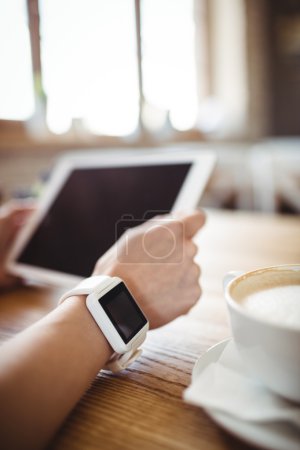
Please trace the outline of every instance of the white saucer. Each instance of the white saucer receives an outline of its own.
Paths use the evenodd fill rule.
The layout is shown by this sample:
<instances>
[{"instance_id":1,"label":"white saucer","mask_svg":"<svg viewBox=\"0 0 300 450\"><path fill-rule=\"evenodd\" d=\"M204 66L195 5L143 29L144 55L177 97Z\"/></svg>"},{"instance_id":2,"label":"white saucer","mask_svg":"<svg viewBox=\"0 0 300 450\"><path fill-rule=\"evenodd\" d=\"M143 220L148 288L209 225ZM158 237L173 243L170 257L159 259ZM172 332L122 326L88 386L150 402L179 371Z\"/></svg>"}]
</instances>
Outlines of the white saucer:
<instances>
[{"instance_id":1,"label":"white saucer","mask_svg":"<svg viewBox=\"0 0 300 450\"><path fill-rule=\"evenodd\" d=\"M251 444L258 445L268 449L277 450L300 450L300 434L296 427L283 422L277 422L261 424L239 420L234 417L215 410L206 408L205 411L213 420L227 431ZM217 361L221 355L224 349L230 340L229 339L219 343L212 347L204 354L199 358L195 364L192 375L193 382L205 368L210 364Z\"/></svg>"}]
</instances>

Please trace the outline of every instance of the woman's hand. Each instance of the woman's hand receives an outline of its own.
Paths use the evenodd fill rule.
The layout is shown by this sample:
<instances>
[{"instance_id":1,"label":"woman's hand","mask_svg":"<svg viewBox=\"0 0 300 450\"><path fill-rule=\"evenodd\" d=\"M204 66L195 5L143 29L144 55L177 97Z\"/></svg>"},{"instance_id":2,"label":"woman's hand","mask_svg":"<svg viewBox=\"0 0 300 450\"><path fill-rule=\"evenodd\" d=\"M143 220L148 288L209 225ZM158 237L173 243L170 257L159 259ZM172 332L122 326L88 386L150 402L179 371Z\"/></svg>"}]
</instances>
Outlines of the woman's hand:
<instances>
[{"instance_id":1,"label":"woman's hand","mask_svg":"<svg viewBox=\"0 0 300 450\"><path fill-rule=\"evenodd\" d=\"M45 317L0 347L0 404L4 405L0 423L0 433L1 447L7 449L44 448L69 414L113 352L108 342L88 311L82 298L77 297L54 309ZM196 247L192 241L192 237L204 223L204 216L199 211L179 217L165 216L156 218L126 233L97 263L94 274L119 275L128 285L150 321L153 328L164 324L187 311L200 297L199 278L199 268L194 262ZM3 269L4 258L17 232L29 213L28 208L10 206L0 212L1 258L2 264L1 280L3 284L10 281Z\"/></svg>"},{"instance_id":2,"label":"woman's hand","mask_svg":"<svg viewBox=\"0 0 300 450\"><path fill-rule=\"evenodd\" d=\"M9 288L21 280L7 273L5 269L5 261L14 240L18 232L34 209L33 204L22 201L11 201L0 207L0 289Z\"/></svg>"},{"instance_id":3,"label":"woman's hand","mask_svg":"<svg viewBox=\"0 0 300 450\"><path fill-rule=\"evenodd\" d=\"M178 316L187 312L197 301L201 294L199 282L200 272L199 266L193 261L198 250L192 238L203 225L205 221L204 212L196 211L188 214L182 214L158 216L137 227L128 230L110 250L98 260L93 274L108 274L114 276L118 276L124 280L150 321L150 327L155 328L161 326L174 319Z\"/></svg>"}]
</instances>

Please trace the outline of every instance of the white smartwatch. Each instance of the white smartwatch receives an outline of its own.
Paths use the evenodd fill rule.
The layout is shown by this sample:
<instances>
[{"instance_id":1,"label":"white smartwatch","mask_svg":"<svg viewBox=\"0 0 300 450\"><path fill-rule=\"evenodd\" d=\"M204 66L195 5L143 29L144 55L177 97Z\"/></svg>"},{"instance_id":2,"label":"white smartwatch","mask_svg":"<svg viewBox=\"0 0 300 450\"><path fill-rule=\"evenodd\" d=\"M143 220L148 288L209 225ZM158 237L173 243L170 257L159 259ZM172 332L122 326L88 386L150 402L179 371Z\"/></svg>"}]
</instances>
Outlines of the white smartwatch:
<instances>
[{"instance_id":1,"label":"white smartwatch","mask_svg":"<svg viewBox=\"0 0 300 450\"><path fill-rule=\"evenodd\" d=\"M136 302L123 281L119 277L99 276L94 276L85 279L74 288L63 295L59 302L59 304L69 297L76 295L87 295L86 302L86 306L111 346L115 352L103 369L117 372L126 368L141 354L140 346L146 338L146 334L149 328L149 322Z\"/></svg>"}]
</instances>

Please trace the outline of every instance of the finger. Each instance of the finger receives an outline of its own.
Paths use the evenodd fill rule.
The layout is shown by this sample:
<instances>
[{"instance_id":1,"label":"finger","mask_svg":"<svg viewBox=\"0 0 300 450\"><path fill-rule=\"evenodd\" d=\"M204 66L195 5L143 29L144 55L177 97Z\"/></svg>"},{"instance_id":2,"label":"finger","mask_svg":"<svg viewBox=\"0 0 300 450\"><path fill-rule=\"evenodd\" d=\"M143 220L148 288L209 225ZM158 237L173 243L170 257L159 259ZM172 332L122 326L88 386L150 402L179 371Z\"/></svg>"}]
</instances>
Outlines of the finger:
<instances>
[{"instance_id":1,"label":"finger","mask_svg":"<svg viewBox=\"0 0 300 450\"><path fill-rule=\"evenodd\" d=\"M6 219L13 218L19 216L25 216L29 214L35 210L36 208L36 204L37 203L32 200L10 200L10 201L6 203L2 206L0 208L0 218L2 219Z\"/></svg>"},{"instance_id":2,"label":"finger","mask_svg":"<svg viewBox=\"0 0 300 450\"><path fill-rule=\"evenodd\" d=\"M191 212L176 211L171 214L167 214L154 217L143 224L140 228L141 230L150 229L154 229L162 227L169 228L177 235L184 233L184 236L188 238L192 238L197 232L205 223L205 213L201 210L196 210Z\"/></svg>"},{"instance_id":3,"label":"finger","mask_svg":"<svg viewBox=\"0 0 300 450\"><path fill-rule=\"evenodd\" d=\"M204 224L205 222L205 216L204 212L199 210L192 211L194 212L184 214L180 213L179 214L180 219L183 225L184 231L185 236L188 238L192 238L199 230Z\"/></svg>"},{"instance_id":4,"label":"finger","mask_svg":"<svg viewBox=\"0 0 300 450\"><path fill-rule=\"evenodd\" d=\"M18 229L24 225L27 221L28 219L35 209L36 208L32 207L27 206L19 209L14 210L11 217L12 223L15 228Z\"/></svg>"},{"instance_id":5,"label":"finger","mask_svg":"<svg viewBox=\"0 0 300 450\"><path fill-rule=\"evenodd\" d=\"M34 208L33 203L31 203L20 201L11 201L3 205L0 209L0 250L3 255L10 246L20 228L22 227L32 212Z\"/></svg>"},{"instance_id":6,"label":"finger","mask_svg":"<svg viewBox=\"0 0 300 450\"><path fill-rule=\"evenodd\" d=\"M186 253L188 257L194 259L198 252L198 246L193 242L195 241L190 240L186 240L186 245L185 250L186 248Z\"/></svg>"},{"instance_id":7,"label":"finger","mask_svg":"<svg viewBox=\"0 0 300 450\"><path fill-rule=\"evenodd\" d=\"M199 265L195 263L193 263L189 265L185 273L185 277L184 281L186 288L186 289L190 289L191 287L196 285L199 284L201 274L201 270Z\"/></svg>"},{"instance_id":8,"label":"finger","mask_svg":"<svg viewBox=\"0 0 300 450\"><path fill-rule=\"evenodd\" d=\"M182 314L186 314L192 307L196 305L200 298L201 298L202 292L201 286L199 284L195 284L195 286L191 289L189 291L184 300L180 305L180 309L179 313Z\"/></svg>"},{"instance_id":9,"label":"finger","mask_svg":"<svg viewBox=\"0 0 300 450\"><path fill-rule=\"evenodd\" d=\"M199 281L201 274L201 270L200 266L197 263L193 263L192 267L191 268L191 273L195 280L197 280L197 283L199 283Z\"/></svg>"}]
</instances>

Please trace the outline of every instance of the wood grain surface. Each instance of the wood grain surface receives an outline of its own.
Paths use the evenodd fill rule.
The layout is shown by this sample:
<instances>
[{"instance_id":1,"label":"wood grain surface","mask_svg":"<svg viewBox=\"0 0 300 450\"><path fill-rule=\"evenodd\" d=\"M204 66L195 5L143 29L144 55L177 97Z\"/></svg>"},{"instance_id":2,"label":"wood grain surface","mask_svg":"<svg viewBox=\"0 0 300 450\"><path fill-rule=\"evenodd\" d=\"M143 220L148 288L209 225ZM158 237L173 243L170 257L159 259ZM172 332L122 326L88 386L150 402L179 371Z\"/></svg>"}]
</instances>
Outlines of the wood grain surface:
<instances>
[{"instance_id":1,"label":"wood grain surface","mask_svg":"<svg viewBox=\"0 0 300 450\"><path fill-rule=\"evenodd\" d=\"M142 356L127 370L117 375L99 374L88 391L70 415L50 445L54 449L142 449L203 449L207 450L230 449L246 450L253 447L228 434L215 424L211 420L202 409L184 404L182 400L182 392L190 382L192 369L196 359L211 346L231 335L227 314L222 294L222 279L228 270L249 270L270 265L300 262L300 218L288 216L270 216L241 212L207 211L207 225L197 237L199 249L198 259L202 270L201 281L203 292L201 299L187 316L179 318L163 328L149 332ZM0 300L0 341L2 342L38 319L54 307L62 291L27 286L2 294Z\"/></svg>"}]
</instances>

